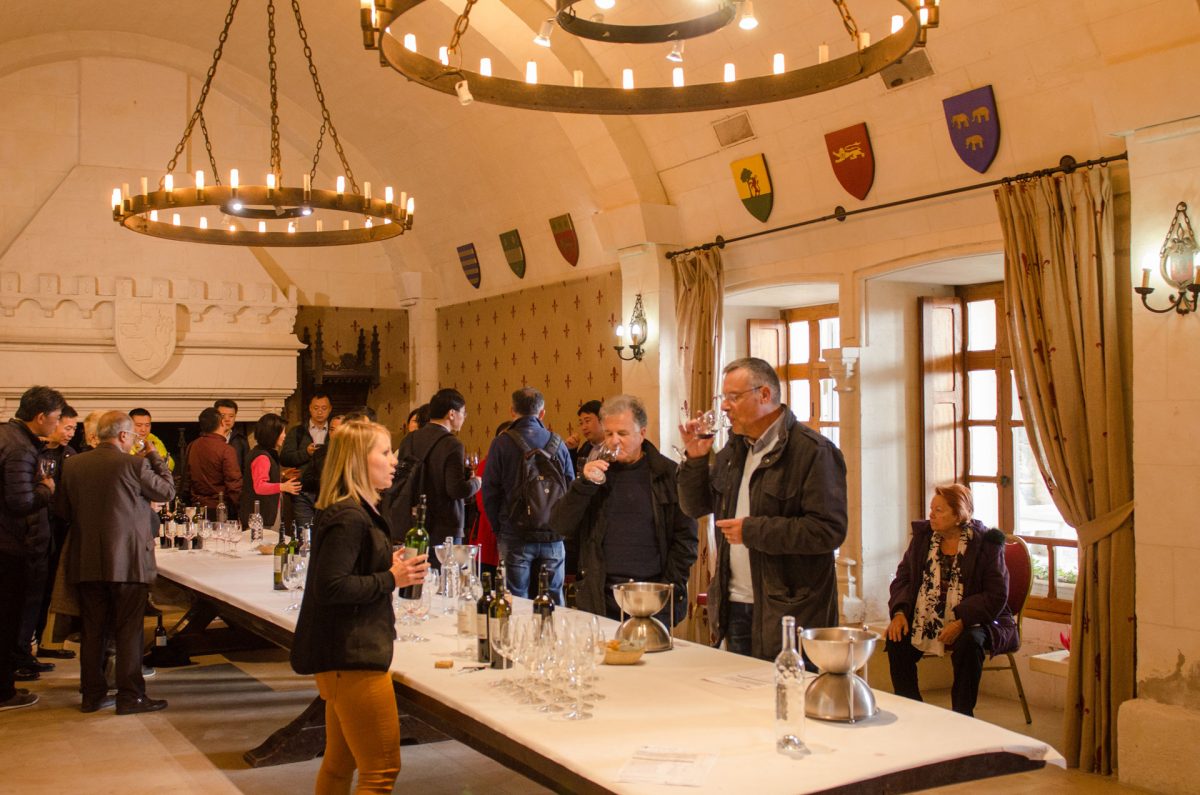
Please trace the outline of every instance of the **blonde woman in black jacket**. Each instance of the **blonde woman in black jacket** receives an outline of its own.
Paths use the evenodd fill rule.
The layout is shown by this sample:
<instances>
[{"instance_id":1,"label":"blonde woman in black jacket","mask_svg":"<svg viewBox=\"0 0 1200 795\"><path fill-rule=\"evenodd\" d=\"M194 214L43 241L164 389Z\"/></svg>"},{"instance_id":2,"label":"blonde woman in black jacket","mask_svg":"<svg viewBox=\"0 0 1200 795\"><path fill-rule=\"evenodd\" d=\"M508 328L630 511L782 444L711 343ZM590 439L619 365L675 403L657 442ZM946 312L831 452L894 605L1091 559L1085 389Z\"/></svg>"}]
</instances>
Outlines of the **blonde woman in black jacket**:
<instances>
[{"instance_id":1,"label":"blonde woman in black jacket","mask_svg":"<svg viewBox=\"0 0 1200 795\"><path fill-rule=\"evenodd\" d=\"M319 795L350 792L354 771L359 770L357 793L391 793L400 768L399 725L389 670L395 636L392 590L423 581L428 565L424 556L404 560L400 551L393 554L388 524L378 510L379 493L391 484L397 461L387 428L372 422L347 422L332 435L316 507L321 511L314 536L306 586L291 653L292 666L297 673L314 674L320 695L326 700L326 749L314 791Z\"/></svg>"}]
</instances>

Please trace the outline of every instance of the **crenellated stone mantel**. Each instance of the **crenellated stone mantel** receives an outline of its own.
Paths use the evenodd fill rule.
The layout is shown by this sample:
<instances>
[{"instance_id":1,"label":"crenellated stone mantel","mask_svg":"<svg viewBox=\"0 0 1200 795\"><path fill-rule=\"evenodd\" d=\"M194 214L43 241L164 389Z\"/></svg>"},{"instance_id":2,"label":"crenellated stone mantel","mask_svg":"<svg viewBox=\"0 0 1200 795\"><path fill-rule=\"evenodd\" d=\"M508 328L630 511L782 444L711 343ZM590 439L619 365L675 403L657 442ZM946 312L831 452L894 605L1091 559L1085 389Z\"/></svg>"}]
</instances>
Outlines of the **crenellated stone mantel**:
<instances>
[{"instance_id":1,"label":"crenellated stone mantel","mask_svg":"<svg viewBox=\"0 0 1200 795\"><path fill-rule=\"evenodd\" d=\"M294 286L285 293L273 285L210 282L197 278L140 278L0 272L0 416L11 417L21 394L31 384L48 384L61 390L82 416L95 409L146 407L158 421L195 421L200 411L219 396L238 400L243 417L250 419L269 411L281 411L285 400L296 388L296 352L303 347L293 332L297 300Z\"/></svg>"}]
</instances>

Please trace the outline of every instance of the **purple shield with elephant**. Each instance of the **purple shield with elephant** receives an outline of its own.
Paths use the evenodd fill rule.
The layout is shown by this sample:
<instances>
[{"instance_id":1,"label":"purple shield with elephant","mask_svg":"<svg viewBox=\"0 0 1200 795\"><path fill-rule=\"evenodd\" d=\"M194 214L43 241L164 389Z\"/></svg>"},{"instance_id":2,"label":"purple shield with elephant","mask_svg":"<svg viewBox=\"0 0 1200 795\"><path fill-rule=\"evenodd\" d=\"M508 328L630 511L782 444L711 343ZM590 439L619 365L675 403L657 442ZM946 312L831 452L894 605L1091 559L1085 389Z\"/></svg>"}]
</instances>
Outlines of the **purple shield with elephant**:
<instances>
[{"instance_id":1,"label":"purple shield with elephant","mask_svg":"<svg viewBox=\"0 0 1200 795\"><path fill-rule=\"evenodd\" d=\"M988 85L943 100L944 110L950 136L955 150L964 163L980 173L985 173L997 154L1000 137L1000 126L992 86Z\"/></svg>"}]
</instances>

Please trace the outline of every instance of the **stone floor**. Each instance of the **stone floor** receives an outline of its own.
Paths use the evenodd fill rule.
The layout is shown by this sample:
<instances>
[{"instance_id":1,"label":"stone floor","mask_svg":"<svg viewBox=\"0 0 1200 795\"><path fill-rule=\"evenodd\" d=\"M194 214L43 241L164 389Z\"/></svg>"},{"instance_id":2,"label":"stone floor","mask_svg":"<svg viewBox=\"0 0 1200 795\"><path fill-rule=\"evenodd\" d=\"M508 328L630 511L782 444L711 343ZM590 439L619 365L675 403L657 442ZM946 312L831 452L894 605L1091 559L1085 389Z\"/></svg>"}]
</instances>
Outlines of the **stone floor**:
<instances>
[{"instance_id":1,"label":"stone floor","mask_svg":"<svg viewBox=\"0 0 1200 795\"><path fill-rule=\"evenodd\" d=\"M111 710L86 716L78 712L78 664L69 660L31 686L42 698L34 707L0 714L0 757L5 774L0 781L0 792L24 795L65 792L137 794L142 793L250 793L268 795L311 791L320 760L260 769L249 769L240 755L301 712L315 695L310 679L293 675L282 652L270 650L194 658L195 666L160 670L148 683L149 695L171 701L168 710L147 715L117 717ZM548 791L457 742L451 741L405 747L397 791L418 791L426 795L468 794L513 795ZM1049 767L1040 771L943 788L937 792L1003 793L1099 793L1132 792L1113 780ZM1061 736L1062 712L1035 709L1033 726L1026 726L1017 703L983 696L976 716L1058 746ZM929 701L949 708L949 691L930 693Z\"/></svg>"}]
</instances>

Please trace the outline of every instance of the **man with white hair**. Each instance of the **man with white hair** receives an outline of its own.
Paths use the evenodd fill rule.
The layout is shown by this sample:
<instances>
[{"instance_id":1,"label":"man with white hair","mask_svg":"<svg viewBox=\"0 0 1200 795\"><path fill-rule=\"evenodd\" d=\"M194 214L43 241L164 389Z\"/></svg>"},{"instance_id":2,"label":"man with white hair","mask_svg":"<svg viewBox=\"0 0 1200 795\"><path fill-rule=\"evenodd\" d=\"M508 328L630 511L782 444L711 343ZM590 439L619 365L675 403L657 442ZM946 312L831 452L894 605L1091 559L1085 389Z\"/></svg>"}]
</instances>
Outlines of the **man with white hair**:
<instances>
[{"instance_id":1,"label":"man with white hair","mask_svg":"<svg viewBox=\"0 0 1200 795\"><path fill-rule=\"evenodd\" d=\"M115 704L118 716L163 710L168 702L147 697L142 669L143 615L150 585L157 575L149 502L168 502L176 493L167 463L152 444L137 455L130 455L136 436L130 415L115 411L105 413L98 422L99 447L68 459L64 464L61 486L56 495L56 511L70 524L66 576L69 583L78 585L82 623L80 658L81 712L94 712ZM118 692L115 698L109 695L104 668L105 635L115 639L116 653L115 677Z\"/></svg>"},{"instance_id":2,"label":"man with white hair","mask_svg":"<svg viewBox=\"0 0 1200 795\"><path fill-rule=\"evenodd\" d=\"M576 585L576 604L580 609L615 619L621 616L610 586L630 580L673 584L675 597L674 616L676 623L686 615L686 583L697 554L697 523L683 512L677 496L675 463L661 454L646 437L648 418L643 401L628 394L607 399L598 409L605 454L584 464L581 477L574 480L551 514L551 529L578 544L580 577ZM665 607L660 617L666 619L671 609Z\"/></svg>"}]
</instances>

